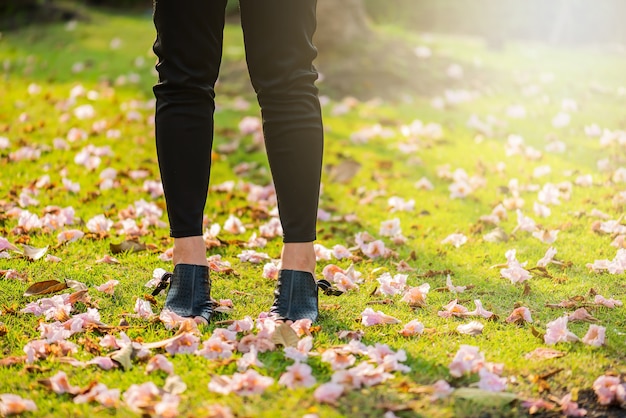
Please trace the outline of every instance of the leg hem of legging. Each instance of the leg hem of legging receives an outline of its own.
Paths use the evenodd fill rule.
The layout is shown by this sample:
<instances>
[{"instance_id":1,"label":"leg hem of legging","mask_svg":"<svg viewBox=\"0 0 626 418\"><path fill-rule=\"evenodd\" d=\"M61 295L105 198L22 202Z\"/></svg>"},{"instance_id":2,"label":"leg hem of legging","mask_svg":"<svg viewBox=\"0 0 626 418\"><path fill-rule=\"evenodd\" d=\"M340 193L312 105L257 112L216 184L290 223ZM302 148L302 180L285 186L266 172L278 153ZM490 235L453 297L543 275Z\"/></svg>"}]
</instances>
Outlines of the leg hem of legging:
<instances>
[{"instance_id":1,"label":"leg hem of legging","mask_svg":"<svg viewBox=\"0 0 626 418\"><path fill-rule=\"evenodd\" d=\"M190 230L178 231L170 230L170 237L175 238L183 238L199 236L203 236L202 230Z\"/></svg>"},{"instance_id":2,"label":"leg hem of legging","mask_svg":"<svg viewBox=\"0 0 626 418\"><path fill-rule=\"evenodd\" d=\"M283 243L303 243L312 242L316 240L316 235L310 235L312 236L302 237L283 237Z\"/></svg>"}]
</instances>

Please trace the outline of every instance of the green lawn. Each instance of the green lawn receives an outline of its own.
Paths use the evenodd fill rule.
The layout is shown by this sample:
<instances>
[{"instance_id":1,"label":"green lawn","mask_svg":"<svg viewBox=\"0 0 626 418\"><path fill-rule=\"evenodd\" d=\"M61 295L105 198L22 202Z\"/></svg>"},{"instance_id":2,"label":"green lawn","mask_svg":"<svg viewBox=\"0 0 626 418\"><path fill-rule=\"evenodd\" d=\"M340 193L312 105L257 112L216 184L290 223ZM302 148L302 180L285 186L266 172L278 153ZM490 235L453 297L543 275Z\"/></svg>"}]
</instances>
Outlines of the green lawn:
<instances>
[{"instance_id":1,"label":"green lawn","mask_svg":"<svg viewBox=\"0 0 626 418\"><path fill-rule=\"evenodd\" d=\"M614 260L618 249L610 244L619 233L626 199L626 77L626 55L615 48L601 46L576 49L558 49L541 45L511 43L501 52L486 50L480 40L408 33L381 26L378 31L432 51L415 77L438 80L430 97L407 94L398 101L330 98L325 102L326 156L320 207L331 217L318 223L318 242L329 249L338 244L354 248L356 234L366 231L392 251L389 257L372 259L356 249L352 259L318 261L318 278L326 265L353 266L362 274L362 284L338 298L321 296L322 314L313 331L313 354L307 360L318 383L310 388L287 389L277 381L292 363L280 349L258 354L264 366L253 369L275 380L260 396L221 395L207 389L216 375L232 375L238 371L233 359L213 360L190 354L169 355L161 348L151 354L164 353L186 386L177 409L182 416L212 416L216 404L228 407L236 417L317 416L381 417L390 410L400 417L432 417L527 416L521 400L542 398L554 403L568 393L580 394L581 406L604 416L625 416L626 410L599 405L590 387L603 374L626 377L626 312L623 306L610 308L594 303L594 295L626 301L624 274L594 273L586 265L600 259ZM8 357L23 356L26 343L41 339L40 324L55 321L19 311L29 303L50 295L24 297L25 290L35 281L72 279L88 285L89 300L75 303L71 316L97 307L102 322L113 327L77 333L68 339L78 346L72 357L85 361L112 351L98 345L105 332L118 337L123 330L135 342L154 342L175 336L155 317L147 320L132 316L136 300L151 293L145 286L155 268L171 269L171 264L158 257L172 245L166 225L151 225L139 239L147 250L112 254L110 246L130 238L114 228L106 235L88 234L74 242L58 244L57 234L74 228L88 233L87 221L100 214L117 223L129 215L128 207L143 199L164 209L163 197L151 197L143 182L159 180L153 140L153 27L148 15L127 16L90 11L90 19L74 25L39 26L2 34L0 41L0 138L0 197L0 236L20 248L24 244L43 249L62 261L30 260L9 249L10 258L0 258L1 295L0 394L15 394L35 402L38 410L25 416L126 416L134 414L123 398L111 409L94 402L76 405L71 394L57 394L40 382L64 370L71 384L84 389L95 382L124 391L149 381L163 389L166 372L146 373L145 360L135 359L130 370L71 366L58 351L29 365L21 358L8 365ZM274 281L262 277L263 265L238 261L244 243L268 221L252 215L263 212L260 203L249 202L247 184L266 185L271 181L265 155L237 126L243 117L260 115L248 84L237 83L229 74L241 70L243 50L239 28L227 26L223 80L219 85L212 187L232 180L238 184L232 192L211 191L206 211L208 222L222 225L232 213L248 227L244 234L219 233L223 244L208 251L231 263L233 272L212 272L214 299L231 299L235 308L201 330L201 342L229 321L256 317L271 306ZM408 371L369 388L347 388L335 404L320 403L312 396L317 386L330 381L333 371L319 354L346 343L336 335L341 330L361 330L364 345L386 344L393 350L406 350ZM477 387L477 372L454 377L448 368L462 344L478 347L489 363L502 363L507 390L518 398L510 404L502 395L466 400L462 388ZM549 346L542 340L548 323L583 306L606 328L606 342L601 348L574 341ZM412 308L398 296L375 294L382 274L401 274L400 261L408 263L407 286L430 285L425 307ZM75 223L55 230L49 227L20 230L16 214L25 209L42 219L48 206L75 209ZM437 312L455 298L471 311L477 298L496 318L442 318ZM512 197L523 198L522 214L535 220L537 231L559 231L555 242L548 245L519 227ZM527 282L515 284L499 274L511 249L533 274ZM497 227L479 219L501 204L509 207L499 226L509 240L489 243L484 237ZM360 314L368 307L399 319L399 324L364 326ZM90 144L104 153L98 166L90 170L74 160ZM552 214L543 218L532 210L542 191L555 194L561 203L547 203ZM442 378L458 391L438 401L430 400L431 385ZM529 307L534 323L512 324L504 321L516 306ZM380 235L381 223L398 218L404 241ZM422 335L403 337L398 331L415 318L427 328ZM563 353L558 359L525 358L532 350L550 347ZM473 320L485 325L481 335L461 335L456 328ZM551 245L560 264L532 270ZM394 197L416 202L409 210L391 211L388 199ZM107 167L118 171L112 189L102 188L101 173ZM260 251L278 259L281 241L274 237ZM602 220L595 209L617 223L613 233L598 232ZM120 281L112 297L93 288L113 279ZM582 339L591 324L571 321L568 329ZM442 241L455 232L465 235L468 241L457 248ZM466 291L455 295L446 290L446 275ZM604 134L605 143L584 131L595 123ZM74 109L90 104L95 115L81 119ZM470 188L466 197L452 198L449 186ZM524 144L512 150L510 135L522 136ZM120 264L96 263L106 254L116 257ZM424 177L435 187L431 191L415 186ZM78 192L65 190L64 179L81 186ZM415 120L435 124L437 129L418 129ZM558 127L558 113L570 115L569 123ZM152 309L158 317L164 298L160 295ZM448 62L461 66L462 76L453 67L447 76ZM225 149L234 141L242 141L232 153ZM373 362L365 355L357 355L357 363ZM549 307L572 298L569 307ZM248 110L239 110L242 99L251 104ZM591 185L578 178L591 174ZM332 96L321 81L321 92ZM381 97L386 80L380 80Z\"/></svg>"}]
</instances>

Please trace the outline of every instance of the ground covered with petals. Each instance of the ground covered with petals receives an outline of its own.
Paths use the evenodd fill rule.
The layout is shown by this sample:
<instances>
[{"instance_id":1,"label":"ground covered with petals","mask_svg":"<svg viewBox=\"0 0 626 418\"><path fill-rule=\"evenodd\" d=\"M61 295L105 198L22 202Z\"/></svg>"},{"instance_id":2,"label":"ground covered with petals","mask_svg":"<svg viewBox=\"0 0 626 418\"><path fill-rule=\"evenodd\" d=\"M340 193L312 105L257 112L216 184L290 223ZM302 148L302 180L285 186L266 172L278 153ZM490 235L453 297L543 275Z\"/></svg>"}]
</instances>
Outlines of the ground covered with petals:
<instances>
[{"instance_id":1,"label":"ground covered with petals","mask_svg":"<svg viewBox=\"0 0 626 418\"><path fill-rule=\"evenodd\" d=\"M152 294L164 273L171 269L171 246L153 140L153 29L149 17L110 15L94 11L91 20L4 33L0 39L0 276L0 416L200 416L415 417L626 416L626 223L623 218L626 201L626 54L613 46L562 50L534 44L509 44L504 51L488 51L480 40L380 31L412 44L423 65L415 76L433 80L433 96L407 95L394 101L334 97L320 81L326 133L326 153L318 224L317 273L343 295L320 295L321 314L318 323L277 324L267 316L278 271L282 232L265 154L258 108L250 90L229 78L229 68L238 68L244 56L238 28L227 25L223 77L217 88L216 134L204 236L211 272L216 315L207 327L162 310L165 293Z\"/></svg>"}]
</instances>

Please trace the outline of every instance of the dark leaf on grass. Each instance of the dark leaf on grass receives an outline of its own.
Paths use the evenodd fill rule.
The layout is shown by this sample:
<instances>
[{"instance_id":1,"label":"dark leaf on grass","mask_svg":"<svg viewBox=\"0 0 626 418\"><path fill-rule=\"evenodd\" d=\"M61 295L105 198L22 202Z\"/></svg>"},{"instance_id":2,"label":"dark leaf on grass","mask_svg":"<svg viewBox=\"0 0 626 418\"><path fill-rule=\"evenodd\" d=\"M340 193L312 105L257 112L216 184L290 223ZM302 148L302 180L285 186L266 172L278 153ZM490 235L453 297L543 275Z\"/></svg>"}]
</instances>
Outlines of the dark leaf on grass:
<instances>
[{"instance_id":1,"label":"dark leaf on grass","mask_svg":"<svg viewBox=\"0 0 626 418\"><path fill-rule=\"evenodd\" d=\"M47 281L37 282L32 285L25 291L24 296L32 296L41 295L59 292L68 288L67 284L60 282L56 280L45 280Z\"/></svg>"},{"instance_id":2,"label":"dark leaf on grass","mask_svg":"<svg viewBox=\"0 0 626 418\"><path fill-rule=\"evenodd\" d=\"M27 245L23 244L25 245L22 245L23 251L23 255L27 258L33 261L37 260L43 257L46 253L48 249L48 246L47 246L43 248L38 248Z\"/></svg>"},{"instance_id":3,"label":"dark leaf on grass","mask_svg":"<svg viewBox=\"0 0 626 418\"><path fill-rule=\"evenodd\" d=\"M4 323L0 323L0 337L6 336L5 335L8 333L8 329Z\"/></svg>"},{"instance_id":4,"label":"dark leaf on grass","mask_svg":"<svg viewBox=\"0 0 626 418\"><path fill-rule=\"evenodd\" d=\"M530 295L531 291L530 285L526 282L524 284L523 296L527 296Z\"/></svg>"},{"instance_id":5,"label":"dark leaf on grass","mask_svg":"<svg viewBox=\"0 0 626 418\"><path fill-rule=\"evenodd\" d=\"M131 361L133 354L133 349L131 344L129 344L110 354L109 353L109 357L116 362L122 367L124 371L129 371L132 367L132 361Z\"/></svg>"},{"instance_id":6,"label":"dark leaf on grass","mask_svg":"<svg viewBox=\"0 0 626 418\"><path fill-rule=\"evenodd\" d=\"M88 290L88 287L83 283L74 280L68 279L66 279L65 282L69 288L74 289L72 290L77 291Z\"/></svg>"},{"instance_id":7,"label":"dark leaf on grass","mask_svg":"<svg viewBox=\"0 0 626 418\"><path fill-rule=\"evenodd\" d=\"M544 340L544 333L538 330L534 327L531 327L531 332L533 335L534 336L539 339L543 342Z\"/></svg>"},{"instance_id":8,"label":"dark leaf on grass","mask_svg":"<svg viewBox=\"0 0 626 418\"><path fill-rule=\"evenodd\" d=\"M284 347L296 347L299 339L295 331L287 324L283 323L277 327L273 335L271 340L274 344L278 345L282 345Z\"/></svg>"},{"instance_id":9,"label":"dark leaf on grass","mask_svg":"<svg viewBox=\"0 0 626 418\"><path fill-rule=\"evenodd\" d=\"M459 388L453 392L453 397L455 398L469 401L476 405L491 408L501 408L513 402L517 399L517 395L509 392L494 392L473 388Z\"/></svg>"},{"instance_id":10,"label":"dark leaf on grass","mask_svg":"<svg viewBox=\"0 0 626 418\"><path fill-rule=\"evenodd\" d=\"M127 240L117 244L110 243L110 247L112 254L117 254L127 252L140 252L146 250L146 245L137 241L131 240Z\"/></svg>"}]
</instances>

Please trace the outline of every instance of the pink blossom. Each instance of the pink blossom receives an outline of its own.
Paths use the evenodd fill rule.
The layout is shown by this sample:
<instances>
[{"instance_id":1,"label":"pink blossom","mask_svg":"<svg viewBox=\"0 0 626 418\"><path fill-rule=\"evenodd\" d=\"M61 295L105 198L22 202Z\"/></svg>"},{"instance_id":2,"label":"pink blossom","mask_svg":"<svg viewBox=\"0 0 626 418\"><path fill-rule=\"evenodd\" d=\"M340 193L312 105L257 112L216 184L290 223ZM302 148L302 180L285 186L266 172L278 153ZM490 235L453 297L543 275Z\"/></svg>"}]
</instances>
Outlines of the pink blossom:
<instances>
[{"instance_id":1,"label":"pink blossom","mask_svg":"<svg viewBox=\"0 0 626 418\"><path fill-rule=\"evenodd\" d=\"M237 217L231 214L225 222L223 228L226 231L232 234L238 235L244 233L246 229L241 220Z\"/></svg>"},{"instance_id":2,"label":"pink blossom","mask_svg":"<svg viewBox=\"0 0 626 418\"><path fill-rule=\"evenodd\" d=\"M543 258L538 261L537 264L538 267L545 267L550 263L552 262L555 255L556 255L557 251L554 247L550 247L546 252Z\"/></svg>"},{"instance_id":3,"label":"pink blossom","mask_svg":"<svg viewBox=\"0 0 626 418\"><path fill-rule=\"evenodd\" d=\"M485 359L483 354L479 352L479 348L474 346L465 345L461 345L449 367L450 374L455 377L460 377L464 374L470 372L475 372L481 369L485 363Z\"/></svg>"},{"instance_id":4,"label":"pink blossom","mask_svg":"<svg viewBox=\"0 0 626 418\"><path fill-rule=\"evenodd\" d=\"M260 394L264 392L266 388L273 384L275 380L270 377L260 375L259 373L252 369L248 369L243 373L236 373L231 376L213 376L208 385L210 391L223 394L235 393L241 396Z\"/></svg>"},{"instance_id":5,"label":"pink blossom","mask_svg":"<svg viewBox=\"0 0 626 418\"><path fill-rule=\"evenodd\" d=\"M272 238L279 237L283 235L283 230L282 225L279 218L273 217L265 224L259 226L259 232L262 237L267 238Z\"/></svg>"},{"instance_id":6,"label":"pink blossom","mask_svg":"<svg viewBox=\"0 0 626 418\"><path fill-rule=\"evenodd\" d=\"M321 359L322 361L330 364L332 370L339 370L346 369L354 365L356 361L356 357L352 354L340 348L329 348L322 353Z\"/></svg>"},{"instance_id":7,"label":"pink blossom","mask_svg":"<svg viewBox=\"0 0 626 418\"><path fill-rule=\"evenodd\" d=\"M369 258L374 259L385 256L387 254L387 250L384 243L380 240L375 240L362 247L361 250L365 256Z\"/></svg>"},{"instance_id":8,"label":"pink blossom","mask_svg":"<svg viewBox=\"0 0 626 418\"><path fill-rule=\"evenodd\" d=\"M146 367L146 373L151 373L154 371L160 370L163 371L169 375L173 374L174 370L173 365L166 357L161 354L158 354L150 358Z\"/></svg>"},{"instance_id":9,"label":"pink blossom","mask_svg":"<svg viewBox=\"0 0 626 418\"><path fill-rule=\"evenodd\" d=\"M385 371L384 366L375 366L366 362L361 362L356 366L349 369L335 371L330 380L335 383L341 383L349 387L357 389L364 386L369 387L377 385L393 378L392 374Z\"/></svg>"},{"instance_id":10,"label":"pink blossom","mask_svg":"<svg viewBox=\"0 0 626 418\"><path fill-rule=\"evenodd\" d=\"M58 394L70 393L71 394L76 394L80 389L79 387L71 386L69 382L68 378L65 372L59 371L58 373L48 379L50 386L51 390Z\"/></svg>"},{"instance_id":11,"label":"pink blossom","mask_svg":"<svg viewBox=\"0 0 626 418\"><path fill-rule=\"evenodd\" d=\"M419 320L415 319L407 323L400 332L400 334L406 337L416 335L420 335L422 334L424 330L424 326Z\"/></svg>"},{"instance_id":12,"label":"pink blossom","mask_svg":"<svg viewBox=\"0 0 626 418\"><path fill-rule=\"evenodd\" d=\"M555 242L558 234L561 231L557 230L550 230L552 231L544 230L537 230L532 233L532 236L538 239L542 242L546 244L551 244Z\"/></svg>"},{"instance_id":13,"label":"pink blossom","mask_svg":"<svg viewBox=\"0 0 626 418\"><path fill-rule=\"evenodd\" d=\"M417 307L421 307L426 305L426 296L430 289L430 285L427 283L422 284L422 285L414 287L409 287L404 294L401 300L408 303L410 306Z\"/></svg>"},{"instance_id":14,"label":"pink blossom","mask_svg":"<svg viewBox=\"0 0 626 418\"><path fill-rule=\"evenodd\" d=\"M396 236L401 235L400 219L395 218L394 219L382 222L379 232L379 235L388 237L392 237Z\"/></svg>"},{"instance_id":15,"label":"pink blossom","mask_svg":"<svg viewBox=\"0 0 626 418\"><path fill-rule=\"evenodd\" d=\"M476 308L474 311L470 311L463 314L462 316L479 316L488 319L492 317L494 315L493 312L487 311L483 306L480 300L476 299L474 302L476 306Z\"/></svg>"},{"instance_id":16,"label":"pink blossom","mask_svg":"<svg viewBox=\"0 0 626 418\"><path fill-rule=\"evenodd\" d=\"M135 303L134 312L141 318L145 319L149 319L154 316L154 312L153 312L149 301L144 300L140 298L138 298Z\"/></svg>"},{"instance_id":17,"label":"pink blossom","mask_svg":"<svg viewBox=\"0 0 626 418\"><path fill-rule=\"evenodd\" d=\"M352 254L349 249L342 245L338 244L332 247L332 254L335 258L339 260L352 257Z\"/></svg>"},{"instance_id":18,"label":"pink blossom","mask_svg":"<svg viewBox=\"0 0 626 418\"><path fill-rule=\"evenodd\" d=\"M95 216L87 221L86 226L88 230L93 233L104 233L108 232L113 225L113 221L107 219L104 215L100 214Z\"/></svg>"},{"instance_id":19,"label":"pink blossom","mask_svg":"<svg viewBox=\"0 0 626 418\"><path fill-rule=\"evenodd\" d=\"M511 313L506 319L506 322L513 323L521 323L526 322L533 323L530 310L526 307L522 306L514 309Z\"/></svg>"},{"instance_id":20,"label":"pink blossom","mask_svg":"<svg viewBox=\"0 0 626 418\"><path fill-rule=\"evenodd\" d=\"M598 402L603 405L608 405L612 403L615 399L617 390L620 383L620 378L615 376L608 376L604 375L597 378L593 383L592 387L596 394L598 398Z\"/></svg>"},{"instance_id":21,"label":"pink blossom","mask_svg":"<svg viewBox=\"0 0 626 418\"><path fill-rule=\"evenodd\" d=\"M459 233L453 233L448 236L443 240L440 242L443 244L450 244L454 246L456 248L458 248L467 242L468 238L464 235Z\"/></svg>"},{"instance_id":22,"label":"pink blossom","mask_svg":"<svg viewBox=\"0 0 626 418\"><path fill-rule=\"evenodd\" d=\"M235 320L228 328L228 330L233 331L238 333L241 332L248 332L252 330L254 325L254 323L252 319L248 316L241 320Z\"/></svg>"},{"instance_id":23,"label":"pink blossom","mask_svg":"<svg viewBox=\"0 0 626 418\"><path fill-rule=\"evenodd\" d=\"M591 324L586 334L582 339L582 342L588 345L597 347L601 346L605 344L605 340L606 328L604 327L593 324Z\"/></svg>"},{"instance_id":24,"label":"pink blossom","mask_svg":"<svg viewBox=\"0 0 626 418\"><path fill-rule=\"evenodd\" d=\"M42 322L39 326L39 329L41 333L41 337L49 343L55 342L69 338L73 334L75 333L70 330L65 329L62 323L56 322L51 324Z\"/></svg>"},{"instance_id":25,"label":"pink blossom","mask_svg":"<svg viewBox=\"0 0 626 418\"><path fill-rule=\"evenodd\" d=\"M623 304L621 300L617 300L612 298L607 299L601 295L596 295L594 299L594 303L610 308L620 307L624 305Z\"/></svg>"},{"instance_id":26,"label":"pink blossom","mask_svg":"<svg viewBox=\"0 0 626 418\"><path fill-rule=\"evenodd\" d=\"M235 418L230 408L226 406L223 406L219 404L213 404L208 407L208 413L207 418Z\"/></svg>"},{"instance_id":27,"label":"pink blossom","mask_svg":"<svg viewBox=\"0 0 626 418\"><path fill-rule=\"evenodd\" d=\"M140 385L134 384L129 387L123 394L124 401L130 409L138 413L152 410L153 406L159 399L161 391L159 389L153 382L147 382Z\"/></svg>"},{"instance_id":28,"label":"pink blossom","mask_svg":"<svg viewBox=\"0 0 626 418\"><path fill-rule=\"evenodd\" d=\"M561 411L565 416L570 417L579 417L586 416L587 412L585 409L579 408L577 403L571 400L572 396L571 393L564 396L559 402L561 407Z\"/></svg>"},{"instance_id":29,"label":"pink blossom","mask_svg":"<svg viewBox=\"0 0 626 418\"><path fill-rule=\"evenodd\" d=\"M264 264L262 277L267 279L276 280L277 280L279 271L280 271L280 267L274 262L269 262L269 263Z\"/></svg>"},{"instance_id":30,"label":"pink blossom","mask_svg":"<svg viewBox=\"0 0 626 418\"><path fill-rule=\"evenodd\" d=\"M547 331L544 337L545 344L552 345L558 342L572 342L579 341L578 337L567 329L568 317L569 316L565 315L552 321L547 324Z\"/></svg>"},{"instance_id":31,"label":"pink blossom","mask_svg":"<svg viewBox=\"0 0 626 418\"><path fill-rule=\"evenodd\" d=\"M553 410L555 407L555 405L540 398L538 399L531 399L523 401L522 404L523 407L529 409L529 413L532 414L538 413L537 412L542 409L549 410Z\"/></svg>"},{"instance_id":32,"label":"pink blossom","mask_svg":"<svg viewBox=\"0 0 626 418\"><path fill-rule=\"evenodd\" d=\"M292 365L287 367L286 372L282 374L278 382L281 385L285 386L290 389L293 389L297 387L310 387L316 384L316 379L312 374L312 370L310 366L304 363L297 362Z\"/></svg>"},{"instance_id":33,"label":"pink blossom","mask_svg":"<svg viewBox=\"0 0 626 418\"><path fill-rule=\"evenodd\" d=\"M119 280L110 280L105 283L99 286L96 286L96 289L107 294L112 295L114 294L115 287L119 284Z\"/></svg>"},{"instance_id":34,"label":"pink blossom","mask_svg":"<svg viewBox=\"0 0 626 418\"><path fill-rule=\"evenodd\" d=\"M531 278L531 274L521 266L517 265L517 266L508 267L508 268L501 269L501 276L508 279L513 283L521 283Z\"/></svg>"},{"instance_id":35,"label":"pink blossom","mask_svg":"<svg viewBox=\"0 0 626 418\"><path fill-rule=\"evenodd\" d=\"M482 323L475 321L468 322L470 323L460 325L457 327L457 331L462 334L471 335L477 335L481 334L484 328L484 326Z\"/></svg>"},{"instance_id":36,"label":"pink blossom","mask_svg":"<svg viewBox=\"0 0 626 418\"><path fill-rule=\"evenodd\" d=\"M0 394L0 415L3 416L17 415L26 412L30 412L38 410L37 409L36 405L32 400L23 398L17 395L4 393L6 394Z\"/></svg>"},{"instance_id":37,"label":"pink blossom","mask_svg":"<svg viewBox=\"0 0 626 418\"><path fill-rule=\"evenodd\" d=\"M239 372L243 372L252 366L263 368L264 364L258 359L258 351L253 344L250 348L249 352L245 353L241 358L237 360L237 368ZM289 347L287 348L293 349L293 347Z\"/></svg>"},{"instance_id":38,"label":"pink blossom","mask_svg":"<svg viewBox=\"0 0 626 418\"><path fill-rule=\"evenodd\" d=\"M410 371L410 368L402 363L407 360L406 353L403 349L400 349L396 352L390 349L388 345L376 343L373 347L369 345L367 353L371 360L380 366L387 372L399 371L404 373Z\"/></svg>"},{"instance_id":39,"label":"pink blossom","mask_svg":"<svg viewBox=\"0 0 626 418\"><path fill-rule=\"evenodd\" d=\"M371 308L367 308L361 313L362 319L362 324L365 326L370 326L380 324L392 324L401 323L398 319L385 314L381 311L376 312Z\"/></svg>"},{"instance_id":40,"label":"pink blossom","mask_svg":"<svg viewBox=\"0 0 626 418\"><path fill-rule=\"evenodd\" d=\"M329 249L322 245L318 243L317 243L315 244L314 245L314 249L317 261L326 261L331 260L332 254L332 250Z\"/></svg>"},{"instance_id":41,"label":"pink blossom","mask_svg":"<svg viewBox=\"0 0 626 418\"><path fill-rule=\"evenodd\" d=\"M403 292L406 287L406 283L408 275L404 274L397 274L392 277L389 273L385 273L377 279L380 285L376 293L382 294L388 296L392 296Z\"/></svg>"},{"instance_id":42,"label":"pink blossom","mask_svg":"<svg viewBox=\"0 0 626 418\"><path fill-rule=\"evenodd\" d=\"M468 312L467 308L459 304L457 299L455 299L444 306L444 310L438 312L438 316L445 318L449 318L453 316L459 317L463 316Z\"/></svg>"},{"instance_id":43,"label":"pink blossom","mask_svg":"<svg viewBox=\"0 0 626 418\"><path fill-rule=\"evenodd\" d=\"M485 368L481 368L478 372L480 379L478 383L478 387L483 390L494 392L500 392L506 390L506 378L501 378L496 374L489 371Z\"/></svg>"},{"instance_id":44,"label":"pink blossom","mask_svg":"<svg viewBox=\"0 0 626 418\"><path fill-rule=\"evenodd\" d=\"M72 309L72 305L70 303L70 294L62 294L60 295L56 295L49 298L43 298L33 302L28 303L20 312L29 313L33 313L35 316L44 315L47 320L57 317L68 317Z\"/></svg>"},{"instance_id":45,"label":"pink blossom","mask_svg":"<svg viewBox=\"0 0 626 418\"><path fill-rule=\"evenodd\" d=\"M451 276L452 275L448 274L446 280L446 286L448 290L452 293L460 293L466 290L467 286L454 286L452 282Z\"/></svg>"},{"instance_id":46,"label":"pink blossom","mask_svg":"<svg viewBox=\"0 0 626 418\"><path fill-rule=\"evenodd\" d=\"M208 359L226 359L231 358L234 348L233 344L225 341L218 337L213 336L207 340L203 342L203 347L199 350L195 353Z\"/></svg>"},{"instance_id":47,"label":"pink blossom","mask_svg":"<svg viewBox=\"0 0 626 418\"><path fill-rule=\"evenodd\" d=\"M312 322L310 319L303 319L297 320L290 325L291 328L295 331L299 338L305 335L310 335L311 333L310 328L311 330Z\"/></svg>"},{"instance_id":48,"label":"pink blossom","mask_svg":"<svg viewBox=\"0 0 626 418\"><path fill-rule=\"evenodd\" d=\"M315 390L313 395L316 401L322 403L335 404L337 400L341 397L344 391L343 385L337 383L329 382L321 385Z\"/></svg>"},{"instance_id":49,"label":"pink blossom","mask_svg":"<svg viewBox=\"0 0 626 418\"><path fill-rule=\"evenodd\" d=\"M568 319L570 322L581 321L597 322L598 320L596 318L589 314L589 312L584 308L580 308L576 310L571 314L569 314Z\"/></svg>"},{"instance_id":50,"label":"pink blossom","mask_svg":"<svg viewBox=\"0 0 626 418\"><path fill-rule=\"evenodd\" d=\"M431 387L432 387L433 392L431 396L431 402L439 399L447 398L455 390L444 380L440 379L434 383Z\"/></svg>"},{"instance_id":51,"label":"pink blossom","mask_svg":"<svg viewBox=\"0 0 626 418\"><path fill-rule=\"evenodd\" d=\"M111 370L112 368L117 367L117 363L116 363L109 357L103 357L99 356L90 360L85 363L87 365L96 365L99 367L104 370Z\"/></svg>"},{"instance_id":52,"label":"pink blossom","mask_svg":"<svg viewBox=\"0 0 626 418\"><path fill-rule=\"evenodd\" d=\"M180 334L166 345L165 349L168 353L172 355L179 354L191 354L195 352L199 344L199 338L191 332L187 332Z\"/></svg>"},{"instance_id":53,"label":"pink blossom","mask_svg":"<svg viewBox=\"0 0 626 418\"><path fill-rule=\"evenodd\" d=\"M265 253L257 252L253 250L244 250L237 256L241 262L249 262L253 264L259 264L265 260L269 260L271 258Z\"/></svg>"},{"instance_id":54,"label":"pink blossom","mask_svg":"<svg viewBox=\"0 0 626 418\"><path fill-rule=\"evenodd\" d=\"M159 417L166 418L173 418L179 416L178 409L180 402L180 397L176 394L168 393L164 393L160 401L157 402L154 406L154 410L155 414Z\"/></svg>"}]
</instances>

